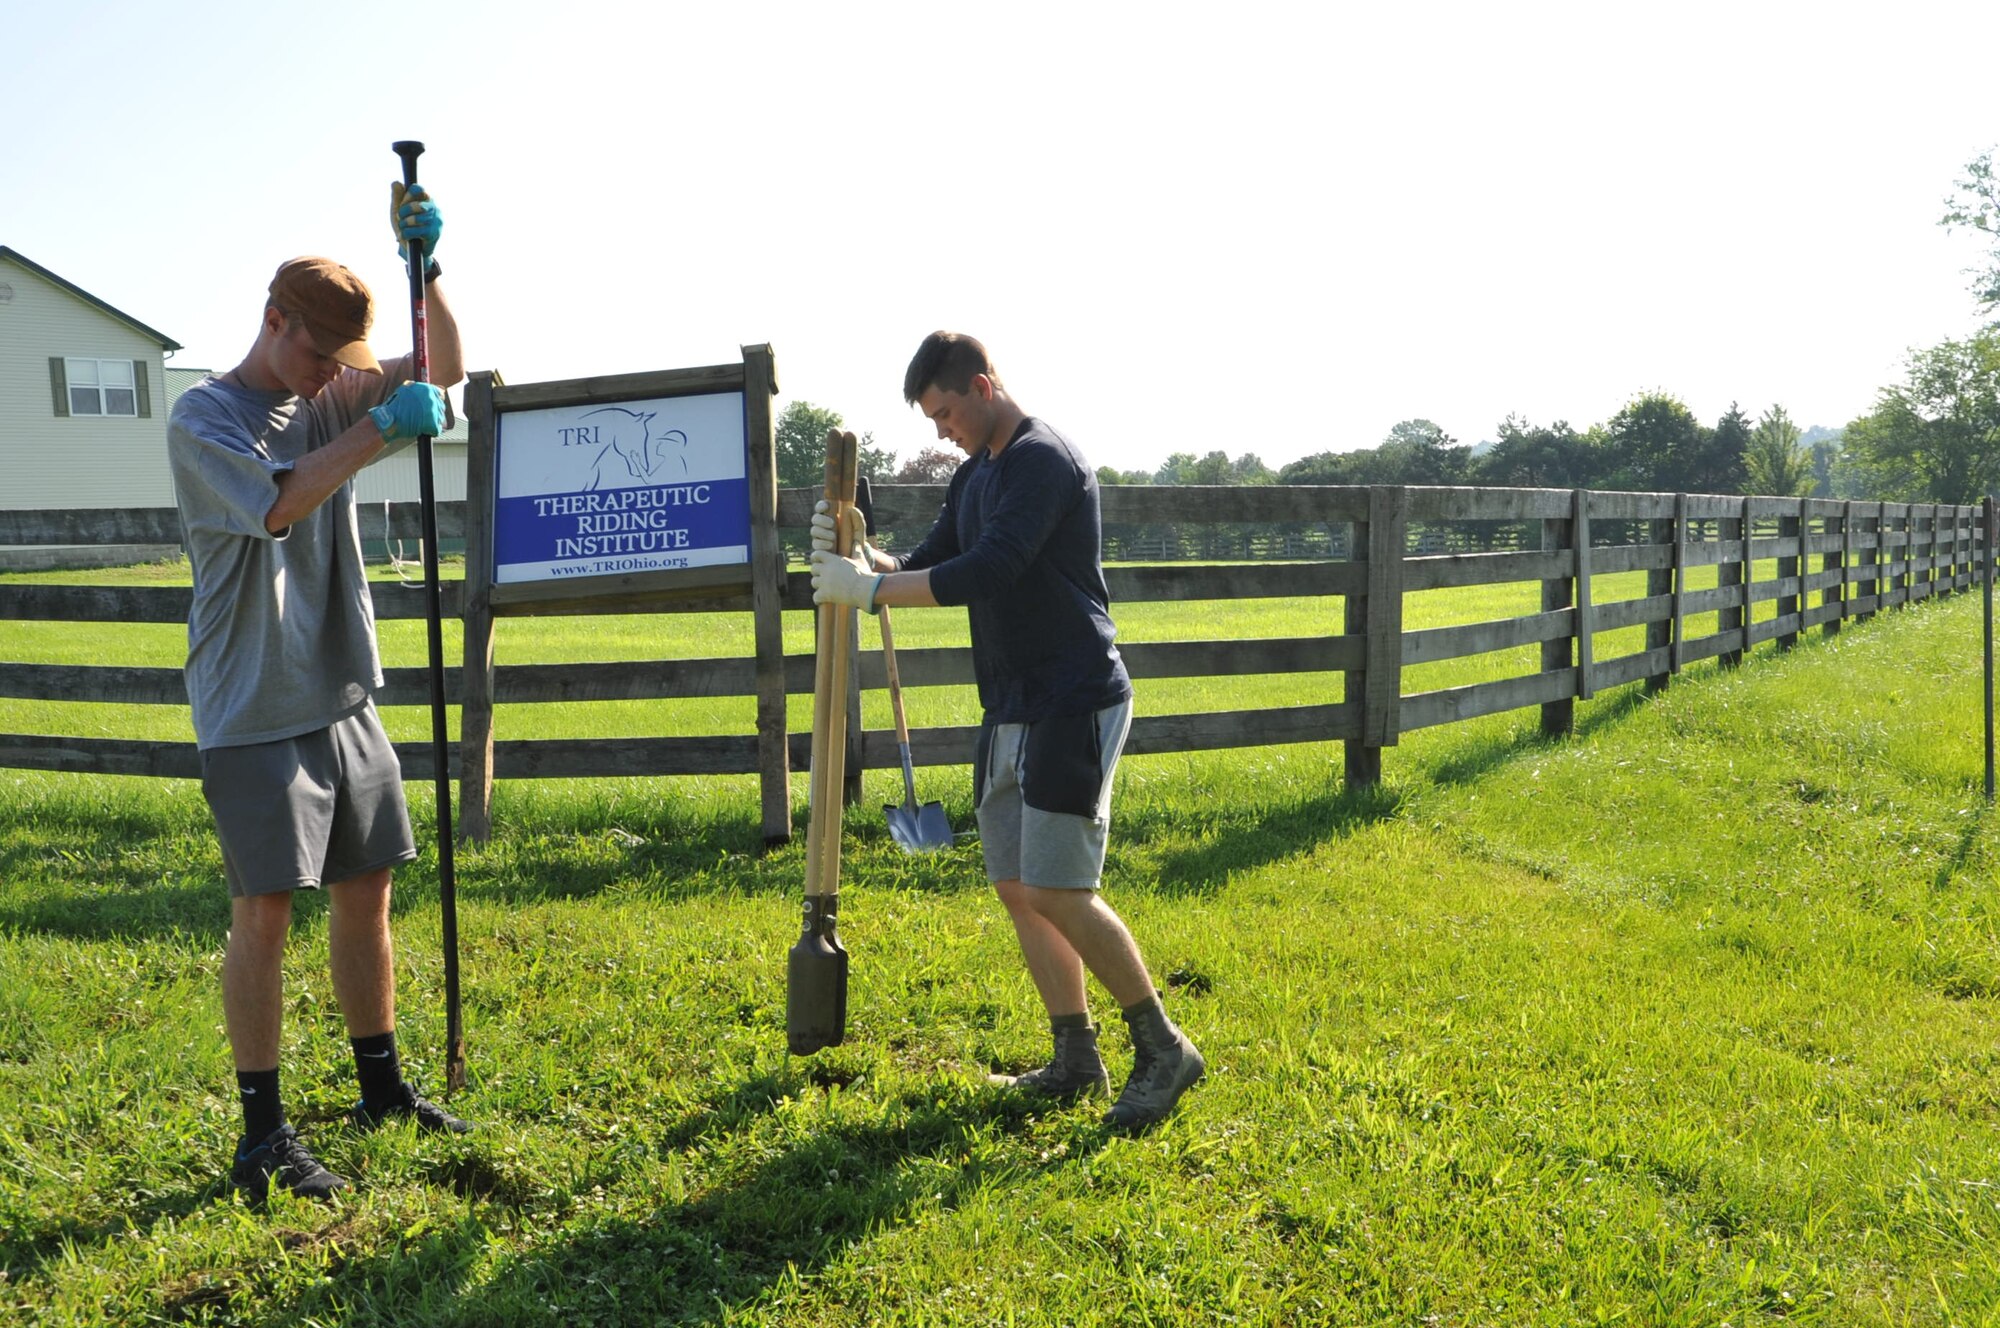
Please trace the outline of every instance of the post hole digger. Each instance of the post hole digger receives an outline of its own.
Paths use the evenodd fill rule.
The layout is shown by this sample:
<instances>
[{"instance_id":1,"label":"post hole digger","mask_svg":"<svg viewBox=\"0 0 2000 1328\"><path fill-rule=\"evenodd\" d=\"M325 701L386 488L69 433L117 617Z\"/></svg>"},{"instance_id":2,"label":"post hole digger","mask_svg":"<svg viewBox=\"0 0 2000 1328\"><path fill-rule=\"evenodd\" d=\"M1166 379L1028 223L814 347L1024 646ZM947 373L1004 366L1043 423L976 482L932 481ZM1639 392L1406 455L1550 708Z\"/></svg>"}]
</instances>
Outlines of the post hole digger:
<instances>
[{"instance_id":1,"label":"post hole digger","mask_svg":"<svg viewBox=\"0 0 2000 1328\"><path fill-rule=\"evenodd\" d=\"M843 784L846 761L846 701L850 649L856 625L855 609L829 603L818 606L806 881L802 933L788 955L787 1044L792 1054L806 1055L844 1041L849 958L836 933ZM843 546L853 544L859 514L854 504L858 467L858 443L853 433L829 432L825 470L825 498Z\"/></svg>"},{"instance_id":2,"label":"post hole digger","mask_svg":"<svg viewBox=\"0 0 2000 1328\"><path fill-rule=\"evenodd\" d=\"M427 671L432 729L432 748L447 1015L446 1085L452 1093L465 1088L466 1068L460 985L453 843L454 837L448 758L449 753L444 681L433 438L425 433L417 438L427 625ZM412 241L407 265L412 315L412 371L416 382L430 382L426 296L426 255L421 241ZM405 189L417 186L417 159L425 150L422 142L404 140L391 145L402 162Z\"/></svg>"}]
</instances>

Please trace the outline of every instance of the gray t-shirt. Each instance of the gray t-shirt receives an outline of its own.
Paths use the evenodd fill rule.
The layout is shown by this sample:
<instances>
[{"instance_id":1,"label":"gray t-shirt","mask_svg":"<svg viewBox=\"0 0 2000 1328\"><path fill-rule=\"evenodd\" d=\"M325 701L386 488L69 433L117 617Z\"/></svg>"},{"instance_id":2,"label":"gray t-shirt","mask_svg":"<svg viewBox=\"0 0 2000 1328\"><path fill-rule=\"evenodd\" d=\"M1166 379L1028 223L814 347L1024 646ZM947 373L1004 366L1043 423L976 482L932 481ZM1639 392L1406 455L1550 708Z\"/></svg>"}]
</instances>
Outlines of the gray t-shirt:
<instances>
[{"instance_id":1,"label":"gray t-shirt","mask_svg":"<svg viewBox=\"0 0 2000 1328\"><path fill-rule=\"evenodd\" d=\"M314 732L360 710L382 682L351 483L342 486L316 510L274 536L263 522L278 495L277 477L308 451L325 446L388 397L410 371L408 357L383 363L382 375L346 370L309 402L287 392L255 392L210 375L182 393L167 421L170 463L194 580L185 676L199 749L246 745Z\"/></svg>"}]
</instances>

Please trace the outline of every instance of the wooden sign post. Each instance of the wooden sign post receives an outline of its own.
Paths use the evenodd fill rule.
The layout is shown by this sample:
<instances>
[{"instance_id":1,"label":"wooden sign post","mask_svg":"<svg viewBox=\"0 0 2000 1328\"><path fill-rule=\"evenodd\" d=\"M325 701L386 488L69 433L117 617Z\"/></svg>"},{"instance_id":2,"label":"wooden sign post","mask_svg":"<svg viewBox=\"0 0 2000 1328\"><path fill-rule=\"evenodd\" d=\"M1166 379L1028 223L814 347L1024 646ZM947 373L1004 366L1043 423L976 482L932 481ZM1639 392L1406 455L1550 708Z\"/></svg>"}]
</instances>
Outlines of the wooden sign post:
<instances>
[{"instance_id":1,"label":"wooden sign post","mask_svg":"<svg viewBox=\"0 0 2000 1328\"><path fill-rule=\"evenodd\" d=\"M493 633L495 617L552 614L641 613L696 595L748 590L756 624L758 757L764 837L775 843L790 834L789 783L780 610L785 574L778 537L774 423L775 367L769 346L744 346L741 364L510 386L493 374L474 374L466 392L469 425L461 824L466 839L490 835L494 731Z\"/></svg>"}]
</instances>

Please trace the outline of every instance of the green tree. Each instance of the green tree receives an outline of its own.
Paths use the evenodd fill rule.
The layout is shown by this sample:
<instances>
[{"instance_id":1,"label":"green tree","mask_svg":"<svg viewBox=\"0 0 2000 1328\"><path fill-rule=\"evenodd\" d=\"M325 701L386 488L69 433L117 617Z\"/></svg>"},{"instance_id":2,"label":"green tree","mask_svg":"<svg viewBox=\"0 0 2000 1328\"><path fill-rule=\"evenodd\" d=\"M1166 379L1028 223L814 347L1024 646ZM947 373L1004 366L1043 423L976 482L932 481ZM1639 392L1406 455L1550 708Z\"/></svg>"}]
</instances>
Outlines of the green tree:
<instances>
[{"instance_id":1,"label":"green tree","mask_svg":"<svg viewBox=\"0 0 2000 1328\"><path fill-rule=\"evenodd\" d=\"M1585 488L1598 486L1601 459L1587 439L1562 420L1545 427L1533 426L1523 417L1509 416L1500 424L1499 437L1492 449L1473 462L1471 478L1479 484L1513 487L1557 488Z\"/></svg>"},{"instance_id":2,"label":"green tree","mask_svg":"<svg viewBox=\"0 0 2000 1328\"><path fill-rule=\"evenodd\" d=\"M1284 484L1311 485L1349 485L1365 482L1357 478L1358 469L1355 459L1363 454L1357 451L1340 452L1326 451L1308 455L1283 466L1278 473L1278 482Z\"/></svg>"},{"instance_id":3,"label":"green tree","mask_svg":"<svg viewBox=\"0 0 2000 1328\"><path fill-rule=\"evenodd\" d=\"M1770 496L1797 496L1810 493L1816 485L1813 454L1801 444L1801 431L1781 406L1774 406L1762 415L1743 453L1743 464L1749 492Z\"/></svg>"},{"instance_id":4,"label":"green tree","mask_svg":"<svg viewBox=\"0 0 2000 1328\"><path fill-rule=\"evenodd\" d=\"M1705 430L1694 454L1689 471L1685 478L1686 490L1692 492L1723 493L1766 492L1746 487L1745 456L1754 432L1753 424L1737 403L1733 403L1711 430Z\"/></svg>"},{"instance_id":5,"label":"green tree","mask_svg":"<svg viewBox=\"0 0 2000 1328\"><path fill-rule=\"evenodd\" d=\"M1971 280L1970 288L1982 310L1990 314L2000 310L2000 182L1994 175L1994 149L1989 149L1967 165L1965 177L1955 182L1954 192L1946 201L1946 212L1939 222L1949 231L1954 227L1968 227L1980 232L1988 243L1982 267L1967 270Z\"/></svg>"},{"instance_id":6,"label":"green tree","mask_svg":"<svg viewBox=\"0 0 2000 1328\"><path fill-rule=\"evenodd\" d=\"M1844 462L1844 445L1841 434L1836 433L1834 437L1814 442L1809 446L1813 476L1813 484L1810 495L1817 498L1829 498L1849 496L1841 491L1838 481L1846 468Z\"/></svg>"},{"instance_id":7,"label":"green tree","mask_svg":"<svg viewBox=\"0 0 2000 1328\"><path fill-rule=\"evenodd\" d=\"M1910 354L1905 382L1881 390L1875 410L1848 425L1844 440L1849 457L1857 466L1872 497L1896 501L1970 502L2000 485L2000 329L1988 328L1965 340L1951 340Z\"/></svg>"},{"instance_id":8,"label":"green tree","mask_svg":"<svg viewBox=\"0 0 2000 1328\"><path fill-rule=\"evenodd\" d=\"M1610 464L1605 477L1609 488L1656 492L1700 491L1702 486L1692 482L1701 472L1707 432L1684 403L1669 393L1655 391L1637 396L1607 422L1605 429Z\"/></svg>"},{"instance_id":9,"label":"green tree","mask_svg":"<svg viewBox=\"0 0 2000 1328\"><path fill-rule=\"evenodd\" d=\"M1455 485L1467 482L1471 465L1471 447L1459 444L1431 420L1411 418L1394 425L1379 447L1346 452L1326 452L1310 455L1287 465L1279 473L1278 482L1290 484L1422 485Z\"/></svg>"},{"instance_id":10,"label":"green tree","mask_svg":"<svg viewBox=\"0 0 2000 1328\"><path fill-rule=\"evenodd\" d=\"M933 446L928 446L921 449L895 472L894 482L901 484L947 484L960 464L966 459L962 453Z\"/></svg>"},{"instance_id":11,"label":"green tree","mask_svg":"<svg viewBox=\"0 0 2000 1328\"><path fill-rule=\"evenodd\" d=\"M1234 460L1231 465L1234 476L1233 483L1255 485L1275 483L1277 475L1255 453L1245 453Z\"/></svg>"},{"instance_id":12,"label":"green tree","mask_svg":"<svg viewBox=\"0 0 2000 1328\"><path fill-rule=\"evenodd\" d=\"M1097 467L1097 475L1100 485L1150 485L1154 483L1154 472L1139 470L1121 471L1114 467L1106 465Z\"/></svg>"},{"instance_id":13,"label":"green tree","mask_svg":"<svg viewBox=\"0 0 2000 1328\"><path fill-rule=\"evenodd\" d=\"M841 427L844 419L838 412L795 399L782 412L775 427L779 487L824 487L827 433ZM889 482L895 467L893 452L873 446L872 431L859 438L859 473L871 482Z\"/></svg>"}]
</instances>

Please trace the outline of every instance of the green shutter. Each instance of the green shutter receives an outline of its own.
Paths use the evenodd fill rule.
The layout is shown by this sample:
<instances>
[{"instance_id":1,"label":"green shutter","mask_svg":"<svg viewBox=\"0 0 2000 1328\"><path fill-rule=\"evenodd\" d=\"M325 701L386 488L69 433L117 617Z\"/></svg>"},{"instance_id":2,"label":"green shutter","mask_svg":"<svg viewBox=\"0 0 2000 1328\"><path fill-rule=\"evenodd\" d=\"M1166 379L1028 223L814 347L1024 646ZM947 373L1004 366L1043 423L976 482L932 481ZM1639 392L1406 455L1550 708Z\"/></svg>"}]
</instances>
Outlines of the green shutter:
<instances>
[{"instance_id":1,"label":"green shutter","mask_svg":"<svg viewBox=\"0 0 2000 1328\"><path fill-rule=\"evenodd\" d=\"M50 357L49 361L55 414L57 418L64 418L70 415L68 400L65 364L62 357Z\"/></svg>"},{"instance_id":2,"label":"green shutter","mask_svg":"<svg viewBox=\"0 0 2000 1328\"><path fill-rule=\"evenodd\" d=\"M136 410L138 418L147 418L151 417L146 366L145 361L133 361L135 382Z\"/></svg>"}]
</instances>

